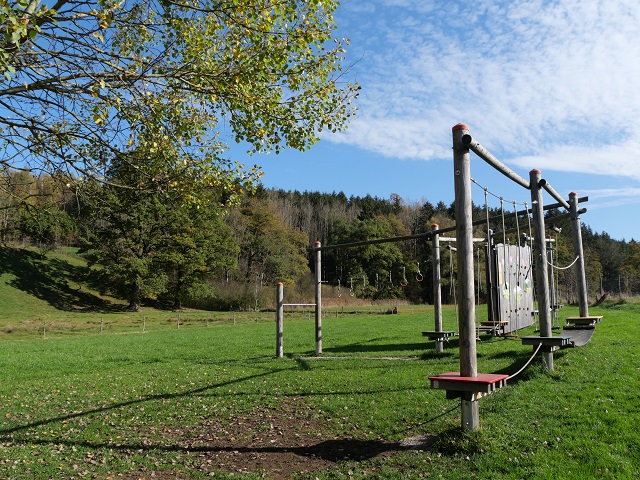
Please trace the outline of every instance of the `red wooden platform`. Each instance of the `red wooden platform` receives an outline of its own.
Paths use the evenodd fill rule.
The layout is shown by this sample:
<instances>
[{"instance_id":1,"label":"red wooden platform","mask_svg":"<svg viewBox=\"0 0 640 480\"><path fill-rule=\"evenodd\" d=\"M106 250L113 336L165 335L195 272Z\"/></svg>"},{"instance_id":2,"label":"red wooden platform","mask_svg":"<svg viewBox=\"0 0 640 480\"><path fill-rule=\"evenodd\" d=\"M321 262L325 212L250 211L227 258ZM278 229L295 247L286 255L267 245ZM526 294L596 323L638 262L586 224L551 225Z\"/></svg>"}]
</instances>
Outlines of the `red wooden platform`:
<instances>
[{"instance_id":1,"label":"red wooden platform","mask_svg":"<svg viewBox=\"0 0 640 480\"><path fill-rule=\"evenodd\" d=\"M508 375L504 374L479 374L475 377L460 376L460 372L448 372L437 375L428 377L431 382L431 388L436 389L441 389L449 391L468 392L474 392L487 394L491 393L497 389L506 386Z\"/></svg>"}]
</instances>

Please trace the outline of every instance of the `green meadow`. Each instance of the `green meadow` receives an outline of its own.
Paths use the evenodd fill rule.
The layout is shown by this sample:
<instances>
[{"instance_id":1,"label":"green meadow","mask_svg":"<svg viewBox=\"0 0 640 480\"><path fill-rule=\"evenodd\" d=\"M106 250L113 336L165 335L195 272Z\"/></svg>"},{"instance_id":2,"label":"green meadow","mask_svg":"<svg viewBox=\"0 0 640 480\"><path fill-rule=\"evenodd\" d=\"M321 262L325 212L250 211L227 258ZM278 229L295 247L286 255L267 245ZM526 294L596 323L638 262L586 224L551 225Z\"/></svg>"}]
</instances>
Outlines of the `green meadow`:
<instances>
[{"instance_id":1,"label":"green meadow","mask_svg":"<svg viewBox=\"0 0 640 480\"><path fill-rule=\"evenodd\" d=\"M442 354L435 354L434 344L421 336L421 330L433 330L433 312L430 306L401 306L396 316L363 307L325 310L323 322L323 356L315 357L313 314L286 312L284 331L284 359L275 357L275 317L273 312L244 313L180 312L163 312L146 308L135 314L109 310L112 300L101 310L65 308L46 300L49 291L77 291L77 284L51 282L36 289L14 272L4 271L0 283L4 312L0 316L0 478L373 478L636 479L640 474L640 304L610 303L589 312L604 317L588 345L555 352L555 372L545 372L539 356L504 388L480 400L480 430L471 434L460 429L460 400L447 400L443 391L430 389L428 375L459 370L458 343L452 339ZM528 361L534 350L517 339L482 336L478 343L478 371L484 373L515 373ZM457 329L455 308L445 308L445 329ZM565 307L559 318L577 314L577 308ZM533 326L520 335L534 334ZM487 313L479 306L479 319Z\"/></svg>"}]
</instances>

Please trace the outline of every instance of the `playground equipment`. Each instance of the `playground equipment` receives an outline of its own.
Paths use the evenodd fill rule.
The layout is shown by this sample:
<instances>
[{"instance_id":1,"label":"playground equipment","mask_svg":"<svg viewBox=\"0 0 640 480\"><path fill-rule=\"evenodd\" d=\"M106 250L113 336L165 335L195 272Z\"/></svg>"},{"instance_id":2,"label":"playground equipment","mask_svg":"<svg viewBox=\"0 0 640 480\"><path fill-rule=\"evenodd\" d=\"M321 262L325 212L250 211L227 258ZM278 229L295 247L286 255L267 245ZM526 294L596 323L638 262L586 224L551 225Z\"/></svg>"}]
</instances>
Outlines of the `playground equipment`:
<instances>
[{"instance_id":1,"label":"playground equipment","mask_svg":"<svg viewBox=\"0 0 640 480\"><path fill-rule=\"evenodd\" d=\"M322 355L321 254L323 250L402 241L430 237L434 243L434 288L440 288L439 275L440 255L439 248L440 234L456 230L457 288L460 299L458 313L458 331L460 350L460 371L445 373L429 377L432 388L445 390L448 398L461 398L462 428L475 431L479 425L477 399L507 385L510 376L500 374L479 374L477 370L474 276L474 239L472 233L473 226L487 222L487 245L492 246L492 233L489 227L488 209L486 220L473 221L470 167L470 150L476 154L505 176L530 191L532 208L510 214L501 213L504 235L504 217L531 214L531 246L523 245L512 248L504 242L493 250L488 248L488 256L497 268L487 268L488 292L506 281L508 285L501 298L511 301L512 294L518 304L514 310L511 303L506 311L499 298L490 299L490 309L495 320L503 312L515 318L516 329L522 323L531 321L529 313L533 311L533 296L525 301L525 292L529 280L533 291L534 283L529 275L531 271L535 271L535 288L537 295L540 335L522 338L523 344L534 346L534 352L526 367L540 350L543 354L543 362L548 370L553 371L553 352L560 348L579 345L588 340L595 325L603 318L589 316L580 222L580 214L587 210L578 208L579 201L588 201L571 191L568 203L542 178L539 170L531 170L529 180L525 180L499 161L472 138L466 125L460 124L453 127L453 145L456 227L439 230L435 224L431 232L390 238L375 239L328 246L323 246L317 241L311 249L315 258L315 303L316 355ZM569 213L554 218L571 217L580 316L570 318L562 336L552 337L551 311L553 302L550 296L548 260L547 255L544 210L563 206ZM433 334L437 350L452 332L442 332L441 293L434 290L434 302L435 330ZM558 203L545 206L543 202L542 189L551 195ZM513 272L505 266L512 265L514 257L519 259ZM501 282L495 282L502 271ZM279 298L279 313L283 301ZM511 284L522 289L513 290ZM572 330L580 330L578 335Z\"/></svg>"},{"instance_id":2,"label":"playground equipment","mask_svg":"<svg viewBox=\"0 0 640 480\"><path fill-rule=\"evenodd\" d=\"M568 202L561 197L542 176L538 169L531 170L529 182L504 165L472 138L466 125L458 124L452 128L455 191L456 233L458 244L458 285L461 298L459 324L460 350L460 371L446 373L429 377L433 388L446 390L448 398L461 398L461 408L462 428L475 431L479 426L478 399L506 385L508 376L478 373L475 330L475 307L473 285L473 274L472 205L470 167L470 150L508 178L530 191L532 206L532 242L538 300L538 311L540 326L540 336L523 338L523 343L535 346L534 355L542 349L544 364L548 370L553 370L553 353L567 340L552 336L551 313L544 213L543 189L559 202L570 214L572 222L574 249L577 258L576 265L579 288L580 318L590 322L587 299L577 194L570 193Z\"/></svg>"},{"instance_id":3,"label":"playground equipment","mask_svg":"<svg viewBox=\"0 0 640 480\"><path fill-rule=\"evenodd\" d=\"M315 303L311 304L295 303L286 304L283 302L284 294L283 282L279 282L277 285L276 304L276 358L282 358L284 351L283 347L284 317L284 307L316 307Z\"/></svg>"}]
</instances>

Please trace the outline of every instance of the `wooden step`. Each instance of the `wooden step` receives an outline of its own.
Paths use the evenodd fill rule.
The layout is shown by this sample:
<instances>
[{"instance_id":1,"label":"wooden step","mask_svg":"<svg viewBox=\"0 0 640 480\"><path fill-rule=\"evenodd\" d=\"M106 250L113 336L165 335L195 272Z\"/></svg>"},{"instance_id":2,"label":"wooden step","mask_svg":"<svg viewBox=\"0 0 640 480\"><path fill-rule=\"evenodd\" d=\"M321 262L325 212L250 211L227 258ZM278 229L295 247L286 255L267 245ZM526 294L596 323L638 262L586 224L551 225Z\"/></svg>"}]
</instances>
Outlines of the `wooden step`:
<instances>
[{"instance_id":1,"label":"wooden step","mask_svg":"<svg viewBox=\"0 0 640 480\"><path fill-rule=\"evenodd\" d=\"M567 326L572 324L576 326L591 326L601 322L603 317L601 316L587 316L583 317L566 317L566 322Z\"/></svg>"},{"instance_id":2,"label":"wooden step","mask_svg":"<svg viewBox=\"0 0 640 480\"><path fill-rule=\"evenodd\" d=\"M456 332L452 331L423 331L421 335L427 337L431 340L439 341L446 340L451 337L456 336Z\"/></svg>"}]
</instances>

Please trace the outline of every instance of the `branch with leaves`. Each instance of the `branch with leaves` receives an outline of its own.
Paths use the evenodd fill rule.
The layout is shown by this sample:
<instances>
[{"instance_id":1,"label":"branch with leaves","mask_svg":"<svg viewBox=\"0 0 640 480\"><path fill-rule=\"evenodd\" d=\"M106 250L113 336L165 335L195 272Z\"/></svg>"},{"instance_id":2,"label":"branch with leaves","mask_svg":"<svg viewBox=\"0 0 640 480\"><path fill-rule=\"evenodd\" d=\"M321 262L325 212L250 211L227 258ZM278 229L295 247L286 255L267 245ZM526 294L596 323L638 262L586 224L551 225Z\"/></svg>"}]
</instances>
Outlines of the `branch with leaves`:
<instances>
[{"instance_id":1,"label":"branch with leaves","mask_svg":"<svg viewBox=\"0 0 640 480\"><path fill-rule=\"evenodd\" d=\"M243 189L260 178L258 169L245 169L228 156L228 142L244 143L248 154L259 152L279 152L286 147L305 151L318 140L318 132L343 130L354 111L352 103L359 86L345 82L343 68L346 41L333 38L336 0L198 0L187 2L167 0L118 1L114 0L61 0L49 7L38 0L1 1L0 71L5 76L0 86L0 141L6 154L1 161L4 167L67 175L72 180L89 177L102 178L112 159L128 160L132 151L146 151L150 156L170 147L172 155L159 155L155 164L145 164L149 188L174 188L184 192L198 179L198 188ZM185 162L200 172L186 179L183 175Z\"/></svg>"}]
</instances>

